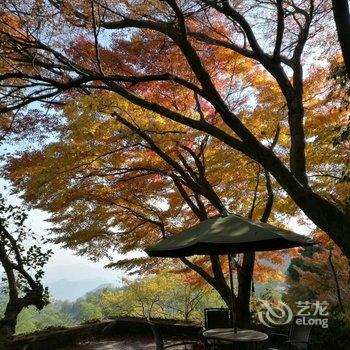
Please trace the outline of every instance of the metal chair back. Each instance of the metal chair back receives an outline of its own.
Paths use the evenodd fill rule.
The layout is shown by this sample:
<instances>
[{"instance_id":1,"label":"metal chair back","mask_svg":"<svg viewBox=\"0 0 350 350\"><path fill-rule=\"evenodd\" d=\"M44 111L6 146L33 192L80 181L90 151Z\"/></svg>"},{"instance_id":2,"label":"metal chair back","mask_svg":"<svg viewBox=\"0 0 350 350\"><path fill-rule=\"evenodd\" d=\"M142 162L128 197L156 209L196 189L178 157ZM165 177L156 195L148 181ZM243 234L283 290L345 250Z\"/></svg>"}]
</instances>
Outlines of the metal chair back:
<instances>
[{"instance_id":1,"label":"metal chair back","mask_svg":"<svg viewBox=\"0 0 350 350\"><path fill-rule=\"evenodd\" d=\"M204 309L205 329L207 330L217 328L231 328L232 326L230 309L226 308L206 308L208 309Z\"/></svg>"},{"instance_id":2,"label":"metal chair back","mask_svg":"<svg viewBox=\"0 0 350 350\"><path fill-rule=\"evenodd\" d=\"M290 350L307 350L309 345L310 340L313 327L313 325L306 324L302 324L302 322L297 320L301 320L304 318L299 316L295 316L293 320L290 330L289 338L291 342L290 345Z\"/></svg>"}]
</instances>

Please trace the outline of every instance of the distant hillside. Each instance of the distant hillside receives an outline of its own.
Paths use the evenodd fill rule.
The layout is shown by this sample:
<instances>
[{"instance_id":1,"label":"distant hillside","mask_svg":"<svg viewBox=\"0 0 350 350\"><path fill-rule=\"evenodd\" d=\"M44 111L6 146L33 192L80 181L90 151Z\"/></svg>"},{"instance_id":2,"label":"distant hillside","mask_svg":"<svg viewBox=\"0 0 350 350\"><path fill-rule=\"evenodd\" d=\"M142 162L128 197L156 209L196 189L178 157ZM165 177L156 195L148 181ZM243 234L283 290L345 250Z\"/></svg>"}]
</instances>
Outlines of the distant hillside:
<instances>
[{"instance_id":1,"label":"distant hillside","mask_svg":"<svg viewBox=\"0 0 350 350\"><path fill-rule=\"evenodd\" d=\"M113 284L109 283L110 282L100 278L94 278L90 279L85 279L74 281L70 281L65 279L61 279L51 283L48 283L49 293L57 300L65 300L74 301L79 298L85 296L86 293L90 292L94 292L100 289L104 288L113 287Z\"/></svg>"},{"instance_id":2,"label":"distant hillside","mask_svg":"<svg viewBox=\"0 0 350 350\"><path fill-rule=\"evenodd\" d=\"M103 284L102 284L98 286L94 289L90 291L87 292L89 293L95 293L103 289L113 289L117 287L112 283L105 283Z\"/></svg>"}]
</instances>

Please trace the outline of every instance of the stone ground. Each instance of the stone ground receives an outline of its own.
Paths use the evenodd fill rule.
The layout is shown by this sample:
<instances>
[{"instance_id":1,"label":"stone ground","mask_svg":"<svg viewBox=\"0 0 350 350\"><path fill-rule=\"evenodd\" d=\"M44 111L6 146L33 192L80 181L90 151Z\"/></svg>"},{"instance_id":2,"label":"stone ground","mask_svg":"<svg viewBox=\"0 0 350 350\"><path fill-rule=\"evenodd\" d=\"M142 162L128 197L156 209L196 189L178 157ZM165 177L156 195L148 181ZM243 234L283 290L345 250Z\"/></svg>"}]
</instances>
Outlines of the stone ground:
<instances>
[{"instance_id":1,"label":"stone ground","mask_svg":"<svg viewBox=\"0 0 350 350\"><path fill-rule=\"evenodd\" d=\"M108 341L94 342L83 344L79 346L74 348L74 350L131 350L154 350L155 346L153 342L144 340L140 341L134 340L120 340L116 341Z\"/></svg>"},{"instance_id":2,"label":"stone ground","mask_svg":"<svg viewBox=\"0 0 350 350\"><path fill-rule=\"evenodd\" d=\"M92 342L80 345L70 350L155 350L155 345L153 340L148 340L144 339L140 340L136 340L130 339L132 340L124 340L106 341ZM180 346L176 347L172 347L171 349L176 350L183 350L185 346ZM187 348L189 350L192 348L188 345Z\"/></svg>"}]
</instances>

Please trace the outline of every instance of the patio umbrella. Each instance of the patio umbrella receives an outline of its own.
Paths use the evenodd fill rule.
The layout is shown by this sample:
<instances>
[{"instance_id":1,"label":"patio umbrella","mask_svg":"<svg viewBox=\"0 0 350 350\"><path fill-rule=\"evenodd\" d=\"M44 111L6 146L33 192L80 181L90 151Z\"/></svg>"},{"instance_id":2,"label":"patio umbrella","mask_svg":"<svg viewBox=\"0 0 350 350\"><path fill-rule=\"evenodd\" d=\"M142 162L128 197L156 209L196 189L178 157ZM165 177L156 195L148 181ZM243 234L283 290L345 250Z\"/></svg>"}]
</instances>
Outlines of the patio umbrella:
<instances>
[{"instance_id":1,"label":"patio umbrella","mask_svg":"<svg viewBox=\"0 0 350 350\"><path fill-rule=\"evenodd\" d=\"M228 255L229 263L231 254L245 253L248 252L277 250L301 246L308 246L317 243L309 238L281 228L265 223L249 219L234 214L230 214L226 216L217 216L201 222L175 235L169 237L152 246L145 250L149 256L158 257L183 257L197 255ZM233 282L231 268L229 265L231 290L233 294ZM231 306L233 315L236 319L233 302L233 296L232 294ZM234 325L236 331L236 321Z\"/></svg>"}]
</instances>

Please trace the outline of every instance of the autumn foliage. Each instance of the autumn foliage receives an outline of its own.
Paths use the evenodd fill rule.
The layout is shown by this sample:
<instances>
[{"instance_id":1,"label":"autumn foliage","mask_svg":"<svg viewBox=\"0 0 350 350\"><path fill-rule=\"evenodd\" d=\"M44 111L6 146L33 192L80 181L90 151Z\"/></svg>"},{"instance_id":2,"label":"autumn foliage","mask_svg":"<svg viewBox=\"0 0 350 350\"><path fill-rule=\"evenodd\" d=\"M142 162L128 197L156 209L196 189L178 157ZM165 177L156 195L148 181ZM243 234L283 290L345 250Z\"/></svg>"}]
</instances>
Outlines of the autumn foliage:
<instances>
[{"instance_id":1,"label":"autumn foliage","mask_svg":"<svg viewBox=\"0 0 350 350\"><path fill-rule=\"evenodd\" d=\"M326 0L292 1L145 1L50 0L21 2L4 0L4 11L0 20L0 87L1 91L0 112L10 114L0 122L6 130L11 122L15 141L23 135L35 145L32 149L24 149L7 161L6 174L27 202L50 213L54 229L53 241L96 259L117 251L124 254L137 250L209 217L231 211L255 219L286 227L290 216L296 216L301 224L311 222L326 233L346 257L350 257L349 222L349 142L343 133L348 124L348 111L343 102L347 92L331 76L340 56L330 15L332 9L331 2ZM193 270L216 289L227 302L230 291L225 278L225 266L219 257L197 257L174 262L174 269ZM253 265L256 279L283 278L276 265L283 263L283 255L274 253L258 255L255 265L254 255L241 257L241 266L247 266L248 281L244 290L249 299ZM153 272L160 268L159 261L137 257L110 264L133 271Z\"/></svg>"}]
</instances>

